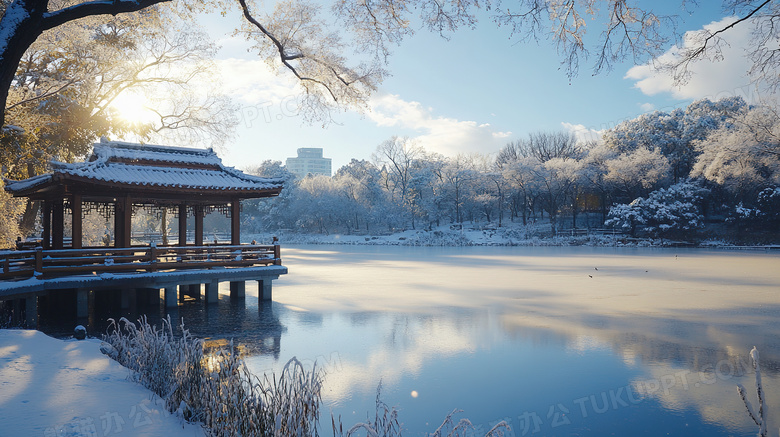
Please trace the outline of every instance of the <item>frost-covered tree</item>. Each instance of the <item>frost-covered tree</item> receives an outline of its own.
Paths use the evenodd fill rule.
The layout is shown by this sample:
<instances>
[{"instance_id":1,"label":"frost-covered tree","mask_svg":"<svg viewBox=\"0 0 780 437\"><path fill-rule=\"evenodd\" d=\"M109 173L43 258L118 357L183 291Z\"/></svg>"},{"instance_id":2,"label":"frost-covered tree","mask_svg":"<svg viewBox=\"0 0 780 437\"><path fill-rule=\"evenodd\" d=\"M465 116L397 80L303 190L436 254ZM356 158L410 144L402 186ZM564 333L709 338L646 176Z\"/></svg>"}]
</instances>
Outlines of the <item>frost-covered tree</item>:
<instances>
[{"instance_id":1,"label":"frost-covered tree","mask_svg":"<svg viewBox=\"0 0 780 437\"><path fill-rule=\"evenodd\" d=\"M558 132L537 132L529 134L527 138L508 143L499 153L496 159L496 166L504 171L507 180L511 181L510 186L514 191L514 208L522 210L523 223L527 221L526 210L536 197L543 199L541 203L550 216L553 232L556 232L557 225L556 221L562 207L566 202L565 198L569 195L577 179L575 167L576 159L582 155L582 148L572 132Z\"/></svg>"},{"instance_id":2,"label":"frost-covered tree","mask_svg":"<svg viewBox=\"0 0 780 437\"><path fill-rule=\"evenodd\" d=\"M580 167L580 162L574 159L554 158L538 164L534 169L534 176L537 181L541 198L542 198L544 207L547 212L550 219L551 230L553 234L557 233L559 225L559 217L564 211L569 209L568 199L579 177Z\"/></svg>"},{"instance_id":3,"label":"frost-covered tree","mask_svg":"<svg viewBox=\"0 0 780 437\"><path fill-rule=\"evenodd\" d=\"M527 224L529 212L533 211L532 207L539 191L539 182L535 177L535 170L538 163L534 158L520 158L502 165L504 179L508 181L509 187L512 192L510 199L510 207L513 217L522 217L523 225Z\"/></svg>"},{"instance_id":4,"label":"frost-covered tree","mask_svg":"<svg viewBox=\"0 0 780 437\"><path fill-rule=\"evenodd\" d=\"M256 231L284 229L291 229L295 228L294 217L290 213L293 204L297 198L297 181L296 175L287 170L280 161L265 160L258 168L248 169L247 173L259 176L283 179L284 188L278 196L270 199L256 199L244 200L246 213L243 219L244 228Z\"/></svg>"},{"instance_id":5,"label":"frost-covered tree","mask_svg":"<svg viewBox=\"0 0 780 437\"><path fill-rule=\"evenodd\" d=\"M583 189L598 196L602 217L602 222L606 220L609 206L614 190L614 184L606 177L609 172L607 163L617 157L617 153L603 143L592 144L587 147L585 156L581 159L581 177Z\"/></svg>"},{"instance_id":6,"label":"frost-covered tree","mask_svg":"<svg viewBox=\"0 0 780 437\"><path fill-rule=\"evenodd\" d=\"M360 206L356 208L354 228L364 227L366 231L370 231L372 227L383 223L383 219L392 209L387 201L387 194L382 189L380 182L382 177L379 169L370 161L352 159L349 163L336 171L334 178L338 180L343 178L347 179L346 188L350 197Z\"/></svg>"},{"instance_id":7,"label":"frost-covered tree","mask_svg":"<svg viewBox=\"0 0 780 437\"><path fill-rule=\"evenodd\" d=\"M295 199L288 211L291 217L295 218L295 229L305 229L324 234L338 232L344 221L350 219L351 211L343 209L345 197L341 195L336 181L329 177L322 175L310 175L299 181Z\"/></svg>"},{"instance_id":8,"label":"frost-covered tree","mask_svg":"<svg viewBox=\"0 0 780 437\"><path fill-rule=\"evenodd\" d=\"M748 201L755 198L757 192L766 187L780 184L780 124L777 111L767 107L745 108L732 118L730 123L723 125L704 139L697 142L696 147L700 153L691 173L691 177L702 177L726 188L737 201Z\"/></svg>"},{"instance_id":9,"label":"frost-covered tree","mask_svg":"<svg viewBox=\"0 0 780 437\"><path fill-rule=\"evenodd\" d=\"M414 210L415 194L411 186L416 168L418 168L418 161L425 158L425 151L417 142L407 137L400 137L394 136L379 145L372 157L377 166L381 168L382 180L383 185L391 195L392 199L405 209L409 217L409 221L414 228Z\"/></svg>"},{"instance_id":10,"label":"frost-covered tree","mask_svg":"<svg viewBox=\"0 0 780 437\"><path fill-rule=\"evenodd\" d=\"M442 170L447 160L444 156L426 151L421 159L416 159L412 171L412 176L410 182L410 204L412 211L412 216L427 224L428 229L434 224L440 224L445 215L444 199L440 197L442 190Z\"/></svg>"},{"instance_id":11,"label":"frost-covered tree","mask_svg":"<svg viewBox=\"0 0 780 437\"><path fill-rule=\"evenodd\" d=\"M605 181L614 184L615 188L626 198L630 199L640 197L669 181L671 177L671 167L667 158L657 149L651 151L644 146L619 155L613 159L606 161L607 173L604 177Z\"/></svg>"},{"instance_id":12,"label":"frost-covered tree","mask_svg":"<svg viewBox=\"0 0 780 437\"><path fill-rule=\"evenodd\" d=\"M451 222L461 224L465 219L465 211L467 206L467 202L471 194L473 188L472 183L477 176L473 166L473 160L468 156L460 154L454 158L448 159L441 170L441 189L440 193L447 208Z\"/></svg>"},{"instance_id":13,"label":"frost-covered tree","mask_svg":"<svg viewBox=\"0 0 780 437\"><path fill-rule=\"evenodd\" d=\"M676 109L670 112L654 111L624 122L604 133L603 140L606 146L618 153L629 153L641 148L652 150L658 150L668 159L671 166L672 177L675 182L688 177L697 155L693 142L703 139L740 111L748 107L741 97L729 97L714 102L708 99L698 100L684 109Z\"/></svg>"}]
</instances>

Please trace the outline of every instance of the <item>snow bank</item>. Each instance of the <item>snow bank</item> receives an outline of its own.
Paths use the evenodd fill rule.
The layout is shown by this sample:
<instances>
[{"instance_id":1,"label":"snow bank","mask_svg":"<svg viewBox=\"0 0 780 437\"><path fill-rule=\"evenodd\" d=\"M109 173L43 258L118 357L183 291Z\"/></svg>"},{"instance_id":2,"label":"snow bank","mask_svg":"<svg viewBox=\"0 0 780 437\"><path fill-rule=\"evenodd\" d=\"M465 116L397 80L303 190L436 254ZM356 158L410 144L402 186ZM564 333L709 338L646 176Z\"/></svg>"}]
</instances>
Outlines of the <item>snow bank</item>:
<instances>
[{"instance_id":1,"label":"snow bank","mask_svg":"<svg viewBox=\"0 0 780 437\"><path fill-rule=\"evenodd\" d=\"M311 234L281 231L273 233L244 235L244 240L270 241L272 236L278 236L283 243L294 244L331 244L364 245L419 246L592 246L651 246L668 245L671 241L656 239L632 239L619 232L613 234L602 231L593 231L589 232L585 229L578 229L575 236L572 231L563 231L555 236L551 236L549 223L548 222L525 226L518 224L511 224L501 227L489 227L464 224L462 227L447 225L428 230L406 230L383 235L371 235Z\"/></svg>"},{"instance_id":2,"label":"snow bank","mask_svg":"<svg viewBox=\"0 0 780 437\"><path fill-rule=\"evenodd\" d=\"M166 437L205 436L202 429L167 413L161 400L139 385L128 380L129 370L99 352L100 340L66 341L51 338L38 331L0 329L0 416L3 422L1 434L12 436L83 436L87 437L108 436L155 436Z\"/></svg>"}]
</instances>

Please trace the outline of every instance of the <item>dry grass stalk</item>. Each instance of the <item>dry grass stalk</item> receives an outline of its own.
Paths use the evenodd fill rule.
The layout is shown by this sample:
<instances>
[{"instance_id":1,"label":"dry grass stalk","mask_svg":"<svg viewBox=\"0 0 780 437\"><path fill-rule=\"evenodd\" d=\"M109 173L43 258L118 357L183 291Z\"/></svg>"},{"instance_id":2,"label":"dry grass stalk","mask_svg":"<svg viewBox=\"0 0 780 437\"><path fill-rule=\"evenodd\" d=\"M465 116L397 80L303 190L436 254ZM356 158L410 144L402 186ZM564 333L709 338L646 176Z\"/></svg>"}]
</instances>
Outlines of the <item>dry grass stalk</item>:
<instances>
[{"instance_id":1,"label":"dry grass stalk","mask_svg":"<svg viewBox=\"0 0 780 437\"><path fill-rule=\"evenodd\" d=\"M211 436L259 435L274 436L300 436L317 435L319 408L321 400L322 373L315 367L308 372L295 357L288 362L278 377L274 375L259 377L251 373L238 353L233 353L232 341L229 349L205 354L202 341L191 336L181 324L181 337L175 338L170 318L164 320L161 329L149 325L146 318L140 318L138 327L123 317L119 322L111 320L110 333L103 338L109 345L102 348L105 353L132 370L136 380L165 400L169 411L177 412L189 421L202 423Z\"/></svg>"},{"instance_id":2,"label":"dry grass stalk","mask_svg":"<svg viewBox=\"0 0 780 437\"><path fill-rule=\"evenodd\" d=\"M756 388L759 406L758 412L756 413L750 401L748 400L746 390L741 384L737 384L738 392L742 399L746 407L749 416L759 427L758 437L765 437L768 435L767 426L767 422L765 414L764 391L763 389L759 361L759 354L757 348L754 346L750 353L752 363L755 374Z\"/></svg>"}]
</instances>

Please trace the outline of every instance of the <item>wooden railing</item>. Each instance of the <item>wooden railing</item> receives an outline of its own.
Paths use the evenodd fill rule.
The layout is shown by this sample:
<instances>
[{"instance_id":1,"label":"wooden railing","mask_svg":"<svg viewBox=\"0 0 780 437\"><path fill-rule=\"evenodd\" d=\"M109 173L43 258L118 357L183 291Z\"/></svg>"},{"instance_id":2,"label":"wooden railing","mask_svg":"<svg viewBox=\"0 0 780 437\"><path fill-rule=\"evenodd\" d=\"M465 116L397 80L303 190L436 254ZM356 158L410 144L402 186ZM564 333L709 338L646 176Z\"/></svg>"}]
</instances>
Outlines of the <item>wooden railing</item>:
<instances>
[{"instance_id":1,"label":"wooden railing","mask_svg":"<svg viewBox=\"0 0 780 437\"><path fill-rule=\"evenodd\" d=\"M280 247L277 243L273 245L246 245L163 247L101 248L46 250L39 248L32 250L11 251L0 253L0 279L19 279L37 277L42 279L60 276L96 273L146 272L167 271L182 269L198 269L246 267L274 264L281 265Z\"/></svg>"}]
</instances>

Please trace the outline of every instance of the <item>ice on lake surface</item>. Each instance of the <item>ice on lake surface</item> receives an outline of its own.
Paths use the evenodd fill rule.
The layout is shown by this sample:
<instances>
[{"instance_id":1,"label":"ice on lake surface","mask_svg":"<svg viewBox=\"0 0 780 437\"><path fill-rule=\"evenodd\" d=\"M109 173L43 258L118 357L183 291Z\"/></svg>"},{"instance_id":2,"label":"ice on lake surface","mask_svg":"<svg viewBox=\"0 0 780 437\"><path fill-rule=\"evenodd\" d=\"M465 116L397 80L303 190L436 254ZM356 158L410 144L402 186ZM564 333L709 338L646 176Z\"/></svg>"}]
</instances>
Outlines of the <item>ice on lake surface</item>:
<instances>
[{"instance_id":1,"label":"ice on lake surface","mask_svg":"<svg viewBox=\"0 0 780 437\"><path fill-rule=\"evenodd\" d=\"M772 435L778 435L780 412L780 254L760 251L715 251L671 249L482 247L440 248L340 246L284 246L283 260L291 273L274 282L274 303L257 305L256 287L248 286L245 306L231 304L225 294L216 308L189 301L171 315L182 318L196 336L231 338L248 346L247 364L257 372L278 371L292 355L310 364L316 359L325 372L323 424L329 432L330 412L342 418L345 428L374 416L376 389L381 380L383 402L398 408L406 436L433 432L450 411L460 408L481 435L503 419L517 436L585 435L756 435L756 427L748 417L735 386L744 384L755 406L755 386L747 355L753 346L759 347Z\"/></svg>"}]
</instances>

